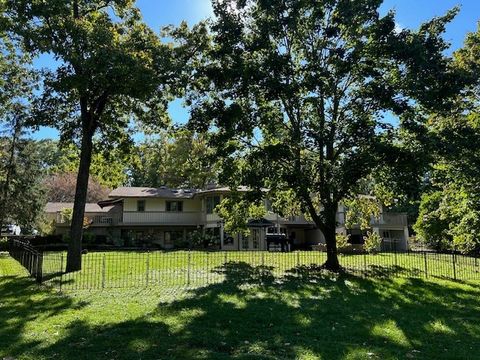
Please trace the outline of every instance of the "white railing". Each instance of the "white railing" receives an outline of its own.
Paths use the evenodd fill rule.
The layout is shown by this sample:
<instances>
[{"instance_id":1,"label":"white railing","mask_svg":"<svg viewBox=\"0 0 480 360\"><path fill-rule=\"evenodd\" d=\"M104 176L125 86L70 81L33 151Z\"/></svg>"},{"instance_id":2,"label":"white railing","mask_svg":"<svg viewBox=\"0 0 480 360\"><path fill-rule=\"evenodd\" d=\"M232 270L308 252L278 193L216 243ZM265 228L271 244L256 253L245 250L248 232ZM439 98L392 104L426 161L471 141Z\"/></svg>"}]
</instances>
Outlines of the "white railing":
<instances>
[{"instance_id":1,"label":"white railing","mask_svg":"<svg viewBox=\"0 0 480 360\"><path fill-rule=\"evenodd\" d=\"M161 211L155 212L123 212L123 224L153 224L164 225L162 224L171 225L198 225L201 221L201 212L169 212Z\"/></svg>"},{"instance_id":2,"label":"white railing","mask_svg":"<svg viewBox=\"0 0 480 360\"><path fill-rule=\"evenodd\" d=\"M92 213L87 213L83 216L88 220L90 226L103 226L116 225L122 221L122 216L118 213L114 214L96 213L98 214ZM66 217L59 213L56 217L55 221L57 225L62 225L66 226L71 224L70 220L66 219Z\"/></svg>"},{"instance_id":3,"label":"white railing","mask_svg":"<svg viewBox=\"0 0 480 360\"><path fill-rule=\"evenodd\" d=\"M374 219L371 224L378 225L390 225L403 226L407 226L408 224L407 216L406 214L398 213L383 213L380 217L380 219Z\"/></svg>"},{"instance_id":4,"label":"white railing","mask_svg":"<svg viewBox=\"0 0 480 360\"><path fill-rule=\"evenodd\" d=\"M205 214L204 219L205 217L205 222L218 222L222 220L220 216L218 214L214 213L210 214Z\"/></svg>"}]
</instances>

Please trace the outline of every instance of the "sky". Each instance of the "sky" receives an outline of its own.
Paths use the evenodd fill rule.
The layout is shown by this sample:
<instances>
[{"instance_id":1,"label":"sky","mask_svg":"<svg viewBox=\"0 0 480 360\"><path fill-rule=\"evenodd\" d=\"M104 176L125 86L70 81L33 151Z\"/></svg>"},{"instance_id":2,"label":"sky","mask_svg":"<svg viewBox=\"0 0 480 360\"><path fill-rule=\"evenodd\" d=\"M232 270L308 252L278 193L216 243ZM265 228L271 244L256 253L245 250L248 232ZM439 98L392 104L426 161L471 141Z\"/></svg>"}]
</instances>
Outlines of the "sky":
<instances>
[{"instance_id":1,"label":"sky","mask_svg":"<svg viewBox=\"0 0 480 360\"><path fill-rule=\"evenodd\" d=\"M416 29L422 23L436 16L440 16L450 9L456 6L460 6L460 12L454 20L449 24L444 38L451 43L451 52L461 47L466 34L477 30L477 23L480 19L480 0L385 0L381 8L383 14L393 9L396 13L397 27ZM145 22L153 29L157 31L163 26L171 24L179 25L183 20L192 25L213 15L210 0L137 0L137 5L141 11ZM185 123L188 118L188 110L183 107L181 99L170 104L169 111L174 123ZM58 138L58 133L55 129L43 128L31 135L35 139ZM55 67L56 63L49 56L43 56L34 63L38 67ZM143 135L139 134L135 138L140 141Z\"/></svg>"}]
</instances>

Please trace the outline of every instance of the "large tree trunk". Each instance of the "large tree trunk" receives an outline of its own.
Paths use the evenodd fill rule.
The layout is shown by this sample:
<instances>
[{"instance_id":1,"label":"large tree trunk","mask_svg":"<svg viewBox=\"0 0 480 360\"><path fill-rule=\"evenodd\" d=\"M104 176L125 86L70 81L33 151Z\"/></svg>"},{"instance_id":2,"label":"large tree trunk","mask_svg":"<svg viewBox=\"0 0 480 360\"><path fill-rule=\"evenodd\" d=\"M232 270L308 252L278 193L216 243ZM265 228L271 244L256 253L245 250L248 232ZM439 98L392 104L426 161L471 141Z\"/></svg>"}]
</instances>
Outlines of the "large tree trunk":
<instances>
[{"instance_id":1,"label":"large tree trunk","mask_svg":"<svg viewBox=\"0 0 480 360\"><path fill-rule=\"evenodd\" d=\"M339 262L337 253L336 238L336 234L335 227L331 228L326 228L324 233L327 249L327 259L324 265L325 269L332 271L337 272L341 269Z\"/></svg>"},{"instance_id":2,"label":"large tree trunk","mask_svg":"<svg viewBox=\"0 0 480 360\"><path fill-rule=\"evenodd\" d=\"M336 235L336 216L338 205L332 205L324 209L323 213L325 220L324 229L323 233L324 233L327 250L327 259L324 265L326 269L331 271L338 272L341 268L338 258L337 252Z\"/></svg>"},{"instance_id":3,"label":"large tree trunk","mask_svg":"<svg viewBox=\"0 0 480 360\"><path fill-rule=\"evenodd\" d=\"M82 243L84 220L85 207L86 203L88 187L90 168L93 146L93 129L89 126L84 126L83 130L81 148L80 161L77 179L75 197L72 220L70 234L70 240L67 257L66 272L72 272L81 270L82 262L81 254L82 252Z\"/></svg>"}]
</instances>

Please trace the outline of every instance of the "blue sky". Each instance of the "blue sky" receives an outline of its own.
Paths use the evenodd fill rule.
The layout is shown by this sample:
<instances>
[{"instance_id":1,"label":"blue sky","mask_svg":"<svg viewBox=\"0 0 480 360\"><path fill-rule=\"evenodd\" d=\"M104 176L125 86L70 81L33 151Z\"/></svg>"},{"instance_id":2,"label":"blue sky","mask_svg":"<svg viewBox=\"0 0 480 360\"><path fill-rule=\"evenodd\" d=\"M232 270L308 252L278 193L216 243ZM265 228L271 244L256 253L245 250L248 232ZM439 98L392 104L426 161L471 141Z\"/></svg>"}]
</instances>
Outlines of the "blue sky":
<instances>
[{"instance_id":1,"label":"blue sky","mask_svg":"<svg viewBox=\"0 0 480 360\"><path fill-rule=\"evenodd\" d=\"M382 12L386 12L392 9L395 10L398 26L405 28L417 28L421 23L430 19L435 16L441 16L448 10L458 5L461 9L456 18L449 24L445 37L452 45L452 51L462 46L465 35L469 32L476 31L477 23L480 19L480 0L386 0L382 6ZM153 29L158 31L162 26L170 24L178 25L181 21L185 20L191 25L212 15L212 9L209 0L137 0L137 5L142 12L144 19ZM183 123L188 119L188 111L182 107L181 101L176 101L170 105L170 114L174 122ZM48 128L42 128L31 136L38 139L45 138L59 138L56 130ZM37 60L36 66L40 67L45 66L51 67L56 65L47 55ZM140 139L141 135L135 138Z\"/></svg>"}]
</instances>

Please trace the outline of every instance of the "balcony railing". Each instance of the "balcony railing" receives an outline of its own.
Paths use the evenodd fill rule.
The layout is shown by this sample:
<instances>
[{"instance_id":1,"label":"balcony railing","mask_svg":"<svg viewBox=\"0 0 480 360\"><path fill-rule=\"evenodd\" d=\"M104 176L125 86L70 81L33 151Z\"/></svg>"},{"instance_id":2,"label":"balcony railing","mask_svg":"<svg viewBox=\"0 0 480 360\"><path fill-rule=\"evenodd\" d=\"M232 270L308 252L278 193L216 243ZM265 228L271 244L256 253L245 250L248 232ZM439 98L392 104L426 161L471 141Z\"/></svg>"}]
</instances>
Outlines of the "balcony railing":
<instances>
[{"instance_id":1,"label":"balcony railing","mask_svg":"<svg viewBox=\"0 0 480 360\"><path fill-rule=\"evenodd\" d=\"M214 222L220 222L222 219L219 215L215 213L210 213L212 214L205 214L203 217L205 222L211 223Z\"/></svg>"},{"instance_id":2,"label":"balcony railing","mask_svg":"<svg viewBox=\"0 0 480 360\"><path fill-rule=\"evenodd\" d=\"M174 225L198 225L201 221L201 212L167 212L163 211L137 212L129 212L125 211L123 214L123 224L141 224Z\"/></svg>"},{"instance_id":3,"label":"balcony railing","mask_svg":"<svg viewBox=\"0 0 480 360\"><path fill-rule=\"evenodd\" d=\"M398 213L383 213L380 217L380 219L375 219L372 221L372 225L383 225L402 226L407 226L408 224L407 216L406 214Z\"/></svg>"},{"instance_id":4,"label":"balcony railing","mask_svg":"<svg viewBox=\"0 0 480 360\"><path fill-rule=\"evenodd\" d=\"M88 213L84 216L89 222L89 226L103 226L116 225L122 222L122 216L120 213L112 214L99 213L97 214ZM56 221L57 225L65 226L69 226L71 223L71 221L66 219L65 217L60 214L57 214Z\"/></svg>"}]
</instances>

